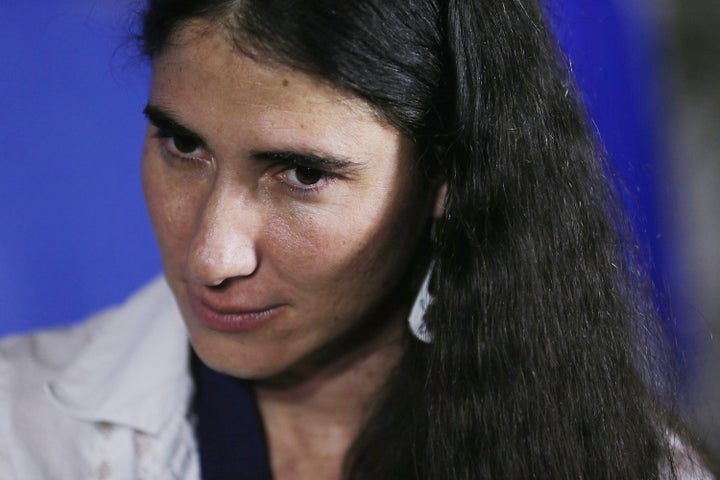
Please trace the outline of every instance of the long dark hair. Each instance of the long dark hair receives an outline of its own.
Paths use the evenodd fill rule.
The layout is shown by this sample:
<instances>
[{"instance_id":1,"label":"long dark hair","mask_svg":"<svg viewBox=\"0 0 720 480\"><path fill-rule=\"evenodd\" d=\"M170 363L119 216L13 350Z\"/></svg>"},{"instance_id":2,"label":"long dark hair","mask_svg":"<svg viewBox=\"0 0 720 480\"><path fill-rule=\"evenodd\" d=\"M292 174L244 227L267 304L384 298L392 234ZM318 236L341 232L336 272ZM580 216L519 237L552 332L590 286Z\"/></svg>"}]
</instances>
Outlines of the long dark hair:
<instances>
[{"instance_id":1,"label":"long dark hair","mask_svg":"<svg viewBox=\"0 0 720 480\"><path fill-rule=\"evenodd\" d=\"M416 161L428 177L448 182L445 216L437 223L431 249L434 268L432 288L435 298L425 318L434 341L427 346L408 336L404 355L379 394L377 408L346 457L345 475L352 479L488 479L567 478L648 479L675 472L668 432L680 429L672 419L672 384L662 372L667 368L647 280L638 265L636 248L614 196L608 173L563 60L545 22L541 6L533 0L151 0L143 18L142 45L150 59L163 51L176 30L190 20L203 17L224 26L241 50L257 52L317 76L370 102L384 119L416 142Z\"/></svg>"}]
</instances>

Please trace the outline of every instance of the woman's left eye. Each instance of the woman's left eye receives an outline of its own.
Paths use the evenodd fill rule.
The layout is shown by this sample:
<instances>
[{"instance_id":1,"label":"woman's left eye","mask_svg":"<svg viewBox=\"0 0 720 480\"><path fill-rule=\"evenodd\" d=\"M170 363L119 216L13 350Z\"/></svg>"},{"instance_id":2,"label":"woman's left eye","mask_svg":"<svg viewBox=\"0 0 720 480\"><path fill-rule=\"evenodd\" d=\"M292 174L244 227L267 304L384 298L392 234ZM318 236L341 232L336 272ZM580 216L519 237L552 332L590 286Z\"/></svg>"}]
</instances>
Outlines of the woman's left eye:
<instances>
[{"instance_id":1,"label":"woman's left eye","mask_svg":"<svg viewBox=\"0 0 720 480\"><path fill-rule=\"evenodd\" d=\"M316 190L320 188L331 179L331 175L323 170L300 165L293 165L282 172L281 177L289 186L297 190L308 191Z\"/></svg>"},{"instance_id":2,"label":"woman's left eye","mask_svg":"<svg viewBox=\"0 0 720 480\"><path fill-rule=\"evenodd\" d=\"M295 183L307 186L315 185L325 177L325 173L317 169L301 166L297 166L288 170L288 178Z\"/></svg>"}]
</instances>

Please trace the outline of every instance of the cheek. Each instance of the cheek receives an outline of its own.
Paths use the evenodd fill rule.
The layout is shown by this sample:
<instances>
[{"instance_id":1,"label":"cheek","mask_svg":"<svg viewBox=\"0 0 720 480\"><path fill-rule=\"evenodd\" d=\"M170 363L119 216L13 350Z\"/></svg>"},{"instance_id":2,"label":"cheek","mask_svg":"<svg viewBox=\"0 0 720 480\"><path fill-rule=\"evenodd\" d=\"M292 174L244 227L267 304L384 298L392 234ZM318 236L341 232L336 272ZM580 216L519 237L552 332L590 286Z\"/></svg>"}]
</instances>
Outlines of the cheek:
<instances>
[{"instance_id":1,"label":"cheek","mask_svg":"<svg viewBox=\"0 0 720 480\"><path fill-rule=\"evenodd\" d=\"M278 224L271 223L268 237L273 244L273 261L285 279L291 279L297 288L306 292L321 293L320 297L341 292L364 290L376 284L383 284L393 271L398 270L398 263L409 242L415 242L410 236L398 232L397 225L404 223L399 209L389 198L384 199L379 195L369 197L375 200L362 205L353 202L313 211L296 212Z\"/></svg>"},{"instance_id":2,"label":"cheek","mask_svg":"<svg viewBox=\"0 0 720 480\"><path fill-rule=\"evenodd\" d=\"M142 163L142 184L149 215L161 253L162 259L166 269L184 257L187 244L191 239L193 222L196 207L199 203L195 197L195 191L185 189L171 180L163 169L158 167L159 160L153 158L145 152Z\"/></svg>"}]
</instances>

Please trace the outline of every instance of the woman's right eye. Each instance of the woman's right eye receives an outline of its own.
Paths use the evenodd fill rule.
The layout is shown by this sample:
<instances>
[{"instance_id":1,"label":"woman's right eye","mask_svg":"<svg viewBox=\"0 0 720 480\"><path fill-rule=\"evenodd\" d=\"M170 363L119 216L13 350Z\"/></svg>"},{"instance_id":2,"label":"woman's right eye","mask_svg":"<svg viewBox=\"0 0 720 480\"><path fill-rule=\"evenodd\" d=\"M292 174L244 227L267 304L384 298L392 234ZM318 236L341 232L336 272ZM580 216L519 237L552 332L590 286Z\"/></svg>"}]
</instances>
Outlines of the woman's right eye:
<instances>
[{"instance_id":1,"label":"woman's right eye","mask_svg":"<svg viewBox=\"0 0 720 480\"><path fill-rule=\"evenodd\" d=\"M200 152L196 152L200 147L199 143L192 139L181 137L183 136L175 136L167 138L169 141L173 148L181 154L186 155L192 155Z\"/></svg>"},{"instance_id":2,"label":"woman's right eye","mask_svg":"<svg viewBox=\"0 0 720 480\"><path fill-rule=\"evenodd\" d=\"M210 160L210 156L200 142L192 138L180 135L165 134L160 130L156 136L159 140L163 154L171 159L185 161L206 161Z\"/></svg>"}]
</instances>

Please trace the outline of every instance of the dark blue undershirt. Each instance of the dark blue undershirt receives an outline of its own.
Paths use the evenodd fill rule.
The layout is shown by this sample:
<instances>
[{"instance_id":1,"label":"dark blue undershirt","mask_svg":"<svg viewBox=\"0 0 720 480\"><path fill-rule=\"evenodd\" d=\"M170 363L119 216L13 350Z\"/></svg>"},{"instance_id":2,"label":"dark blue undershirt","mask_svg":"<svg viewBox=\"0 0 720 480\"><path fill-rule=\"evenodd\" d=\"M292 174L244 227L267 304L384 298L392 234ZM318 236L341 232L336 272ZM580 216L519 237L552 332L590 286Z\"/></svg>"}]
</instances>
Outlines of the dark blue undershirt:
<instances>
[{"instance_id":1,"label":"dark blue undershirt","mask_svg":"<svg viewBox=\"0 0 720 480\"><path fill-rule=\"evenodd\" d=\"M253 392L248 382L216 372L205 365L193 352L191 365L196 387L194 410L197 420L196 432L199 448L202 480L272 480L263 425Z\"/></svg>"}]
</instances>

